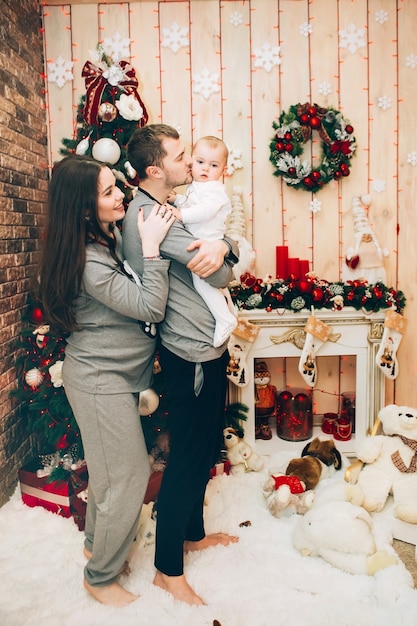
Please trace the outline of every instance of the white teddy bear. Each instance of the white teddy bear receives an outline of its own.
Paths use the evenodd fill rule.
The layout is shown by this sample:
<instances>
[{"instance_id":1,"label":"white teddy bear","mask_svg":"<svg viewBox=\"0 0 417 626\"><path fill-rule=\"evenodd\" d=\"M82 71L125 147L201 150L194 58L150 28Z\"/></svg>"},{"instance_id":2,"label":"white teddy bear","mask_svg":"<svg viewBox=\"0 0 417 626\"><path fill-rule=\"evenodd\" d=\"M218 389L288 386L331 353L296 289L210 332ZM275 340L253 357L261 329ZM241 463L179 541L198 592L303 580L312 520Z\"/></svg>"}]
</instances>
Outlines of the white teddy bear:
<instances>
[{"instance_id":1,"label":"white teddy bear","mask_svg":"<svg viewBox=\"0 0 417 626\"><path fill-rule=\"evenodd\" d=\"M359 475L358 484L363 493L363 506L368 512L382 511L390 492L393 496L394 504L394 515L404 521L417 524L417 409L391 404L381 409L378 416L381 422L383 434L367 438L358 444L356 453L358 458L365 464Z\"/></svg>"},{"instance_id":2,"label":"white teddy bear","mask_svg":"<svg viewBox=\"0 0 417 626\"><path fill-rule=\"evenodd\" d=\"M264 463L262 459L242 437L240 437L238 432L234 428L228 427L223 430L224 441L226 448L226 454L231 466L231 473L258 471L263 469Z\"/></svg>"}]
</instances>

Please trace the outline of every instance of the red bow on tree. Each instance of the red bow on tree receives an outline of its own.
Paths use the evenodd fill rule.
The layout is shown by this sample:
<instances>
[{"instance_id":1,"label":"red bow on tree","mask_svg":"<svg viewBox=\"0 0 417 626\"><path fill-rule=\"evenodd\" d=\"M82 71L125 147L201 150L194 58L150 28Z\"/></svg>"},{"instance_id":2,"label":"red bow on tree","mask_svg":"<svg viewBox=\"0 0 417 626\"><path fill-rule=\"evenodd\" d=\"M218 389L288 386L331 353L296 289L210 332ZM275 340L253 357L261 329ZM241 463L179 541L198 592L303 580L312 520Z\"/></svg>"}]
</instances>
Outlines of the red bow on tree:
<instances>
[{"instance_id":1,"label":"red bow on tree","mask_svg":"<svg viewBox=\"0 0 417 626\"><path fill-rule=\"evenodd\" d=\"M89 61L84 64L81 77L85 78L86 94L85 106L83 114L85 122L89 125L96 125L98 122L98 110L103 93L108 83L103 74L103 70ZM138 82L134 68L127 61L121 60L118 65L123 71L123 79L118 83L117 87L128 95L133 95L140 105L143 111L143 114L137 125L141 127L147 124L148 115L145 107L137 91Z\"/></svg>"}]
</instances>

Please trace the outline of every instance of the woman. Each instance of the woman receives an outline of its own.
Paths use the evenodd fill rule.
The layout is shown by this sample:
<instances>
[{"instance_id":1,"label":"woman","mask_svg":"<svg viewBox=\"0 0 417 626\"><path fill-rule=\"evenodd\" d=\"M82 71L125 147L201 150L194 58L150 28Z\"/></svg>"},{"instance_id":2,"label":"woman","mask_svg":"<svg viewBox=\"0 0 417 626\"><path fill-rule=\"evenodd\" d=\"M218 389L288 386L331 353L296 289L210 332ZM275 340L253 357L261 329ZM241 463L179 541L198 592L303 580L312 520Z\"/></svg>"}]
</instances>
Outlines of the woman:
<instances>
[{"instance_id":1,"label":"woman","mask_svg":"<svg viewBox=\"0 0 417 626\"><path fill-rule=\"evenodd\" d=\"M49 188L49 217L40 275L40 296L48 323L60 331L69 333L63 370L65 390L80 429L89 473L89 487L84 550L88 560L85 570L84 585L94 598L104 604L123 606L137 599L117 582L134 539L150 472L148 456L138 413L138 394L151 385L153 364L149 357L149 324L161 321L164 317L168 290L168 271L170 263L159 255L159 246L175 219L168 207L156 204L145 222L142 210L138 217L138 227L143 243L144 273L140 281L121 260L121 236L114 223L124 217L123 194L115 183L115 178L110 168L87 157L70 156L55 165Z\"/></svg>"}]
</instances>

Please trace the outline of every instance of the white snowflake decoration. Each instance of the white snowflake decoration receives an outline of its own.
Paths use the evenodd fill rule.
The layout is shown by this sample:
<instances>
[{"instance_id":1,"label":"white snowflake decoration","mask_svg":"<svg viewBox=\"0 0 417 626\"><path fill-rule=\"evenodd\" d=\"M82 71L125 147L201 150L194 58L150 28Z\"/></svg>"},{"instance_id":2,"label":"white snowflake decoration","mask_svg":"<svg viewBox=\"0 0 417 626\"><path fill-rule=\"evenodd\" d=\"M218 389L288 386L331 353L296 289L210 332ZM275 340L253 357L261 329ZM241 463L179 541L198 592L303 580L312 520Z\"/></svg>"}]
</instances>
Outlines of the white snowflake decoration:
<instances>
[{"instance_id":1,"label":"white snowflake decoration","mask_svg":"<svg viewBox=\"0 0 417 626\"><path fill-rule=\"evenodd\" d=\"M227 146L229 152L226 171L227 175L232 176L236 169L242 169L243 165L241 160L242 156L242 152L240 150L234 149L228 146Z\"/></svg>"},{"instance_id":2,"label":"white snowflake decoration","mask_svg":"<svg viewBox=\"0 0 417 626\"><path fill-rule=\"evenodd\" d=\"M379 194L380 193L384 192L386 189L386 181L385 181L381 179L376 179L372 182L371 187L372 191L373 191Z\"/></svg>"},{"instance_id":3,"label":"white snowflake decoration","mask_svg":"<svg viewBox=\"0 0 417 626\"><path fill-rule=\"evenodd\" d=\"M173 53L177 53L180 48L189 46L188 27L181 27L174 21L169 28L163 28L163 34L162 47L170 48Z\"/></svg>"},{"instance_id":4,"label":"white snowflake decoration","mask_svg":"<svg viewBox=\"0 0 417 626\"><path fill-rule=\"evenodd\" d=\"M411 164L412 166L416 166L417 164L417 151L413 151L407 154L407 163Z\"/></svg>"},{"instance_id":5,"label":"white snowflake decoration","mask_svg":"<svg viewBox=\"0 0 417 626\"><path fill-rule=\"evenodd\" d=\"M309 22L304 22L300 25L299 30L301 35L305 37L308 37L313 31L313 29L312 24L308 23Z\"/></svg>"},{"instance_id":6,"label":"white snowflake decoration","mask_svg":"<svg viewBox=\"0 0 417 626\"><path fill-rule=\"evenodd\" d=\"M340 41L339 48L347 48L352 55L360 48L364 48L366 46L365 33L365 28L357 28L354 23L350 23L347 30L339 30Z\"/></svg>"},{"instance_id":7,"label":"white snowflake decoration","mask_svg":"<svg viewBox=\"0 0 417 626\"><path fill-rule=\"evenodd\" d=\"M321 211L321 208L322 202L314 198L310 203L309 208L311 212L311 213L315 214Z\"/></svg>"},{"instance_id":8,"label":"white snowflake decoration","mask_svg":"<svg viewBox=\"0 0 417 626\"><path fill-rule=\"evenodd\" d=\"M384 95L378 98L378 107L385 111L386 110L392 107L392 100L389 96Z\"/></svg>"},{"instance_id":9,"label":"white snowflake decoration","mask_svg":"<svg viewBox=\"0 0 417 626\"><path fill-rule=\"evenodd\" d=\"M382 24L388 21L388 12L384 10L379 10L375 12L375 19L378 23Z\"/></svg>"},{"instance_id":10,"label":"white snowflake decoration","mask_svg":"<svg viewBox=\"0 0 417 626\"><path fill-rule=\"evenodd\" d=\"M278 65L281 63L280 54L280 46L272 46L267 42L265 42L260 50L259 48L254 50L254 54L255 58L254 65L255 68L263 68L269 73L273 67Z\"/></svg>"},{"instance_id":11,"label":"white snowflake decoration","mask_svg":"<svg viewBox=\"0 0 417 626\"><path fill-rule=\"evenodd\" d=\"M411 69L415 69L417 66L417 55L411 54L410 55L406 57L406 67L410 67Z\"/></svg>"},{"instance_id":12,"label":"white snowflake decoration","mask_svg":"<svg viewBox=\"0 0 417 626\"><path fill-rule=\"evenodd\" d=\"M71 61L66 61L60 56L54 61L56 62L50 61L47 62L48 72L48 82L55 83L60 89L64 86L66 82L73 80L73 72L72 74L73 62Z\"/></svg>"},{"instance_id":13,"label":"white snowflake decoration","mask_svg":"<svg viewBox=\"0 0 417 626\"><path fill-rule=\"evenodd\" d=\"M217 73L210 74L209 70L206 68L199 74L195 74L193 77L193 93L202 95L205 100L209 99L212 94L220 91L219 82L219 77Z\"/></svg>"},{"instance_id":14,"label":"white snowflake decoration","mask_svg":"<svg viewBox=\"0 0 417 626\"><path fill-rule=\"evenodd\" d=\"M230 16L229 20L232 25L236 27L242 24L243 24L243 16L242 14L235 11Z\"/></svg>"},{"instance_id":15,"label":"white snowflake decoration","mask_svg":"<svg viewBox=\"0 0 417 626\"><path fill-rule=\"evenodd\" d=\"M105 38L103 44L103 48L105 52L108 56L112 58L113 62L116 63L122 59L126 58L130 56L130 39L121 37L120 33L116 31L111 38Z\"/></svg>"},{"instance_id":16,"label":"white snowflake decoration","mask_svg":"<svg viewBox=\"0 0 417 626\"><path fill-rule=\"evenodd\" d=\"M332 88L331 84L325 81L319 84L319 93L324 96L326 96L332 93Z\"/></svg>"}]
</instances>

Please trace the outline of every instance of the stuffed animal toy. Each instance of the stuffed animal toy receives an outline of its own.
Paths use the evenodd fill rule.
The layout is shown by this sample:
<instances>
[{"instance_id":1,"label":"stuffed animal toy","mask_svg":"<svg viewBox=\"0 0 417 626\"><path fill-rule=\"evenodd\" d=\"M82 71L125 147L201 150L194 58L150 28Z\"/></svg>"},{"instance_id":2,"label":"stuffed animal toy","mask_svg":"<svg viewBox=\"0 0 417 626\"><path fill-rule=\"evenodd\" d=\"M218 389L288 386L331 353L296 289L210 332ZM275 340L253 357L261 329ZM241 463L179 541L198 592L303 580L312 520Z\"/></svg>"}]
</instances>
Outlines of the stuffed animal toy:
<instances>
[{"instance_id":1,"label":"stuffed animal toy","mask_svg":"<svg viewBox=\"0 0 417 626\"><path fill-rule=\"evenodd\" d=\"M342 466L341 454L336 447L333 439L323 439L316 436L312 441L307 444L302 451L301 458L295 458L290 461L286 469L286 476L297 476L305 485L306 490L311 490L315 488L321 479L329 477L334 474L335 470L340 470Z\"/></svg>"},{"instance_id":2,"label":"stuffed animal toy","mask_svg":"<svg viewBox=\"0 0 417 626\"><path fill-rule=\"evenodd\" d=\"M394 496L394 515L401 520L411 523L417 524L417 409L406 406L398 406L394 404L390 404L380 410L378 416L381 422L383 434L369 437L359 443L356 450L358 459L366 463L359 475L357 483L362 489L364 498L362 506L369 512L382 510L390 493Z\"/></svg>"},{"instance_id":3,"label":"stuffed animal toy","mask_svg":"<svg viewBox=\"0 0 417 626\"><path fill-rule=\"evenodd\" d=\"M287 476L283 474L271 475L269 479L263 484L263 494L266 499L268 509L274 517L288 517L295 513L302 515L306 513L312 506L314 499L314 493L312 490L306 491L305 484L295 476Z\"/></svg>"},{"instance_id":4,"label":"stuffed animal toy","mask_svg":"<svg viewBox=\"0 0 417 626\"><path fill-rule=\"evenodd\" d=\"M231 472L233 473L257 471L263 469L264 463L262 459L244 439L236 429L228 427L223 430L224 441L226 448L226 455L231 465Z\"/></svg>"},{"instance_id":5,"label":"stuffed animal toy","mask_svg":"<svg viewBox=\"0 0 417 626\"><path fill-rule=\"evenodd\" d=\"M373 575L378 571L384 568L397 563L397 559L385 550L377 550L373 532L373 521L369 513L363 508L348 501L330 499L315 502L313 507L297 520L292 537L294 547L304 556L319 556L333 566L351 574L362 574Z\"/></svg>"},{"instance_id":6,"label":"stuffed animal toy","mask_svg":"<svg viewBox=\"0 0 417 626\"><path fill-rule=\"evenodd\" d=\"M277 399L277 390L275 386L271 384L271 376L265 361L258 361L255 365L254 375L255 395L255 439L271 440L272 434L268 419L276 413Z\"/></svg>"}]
</instances>

